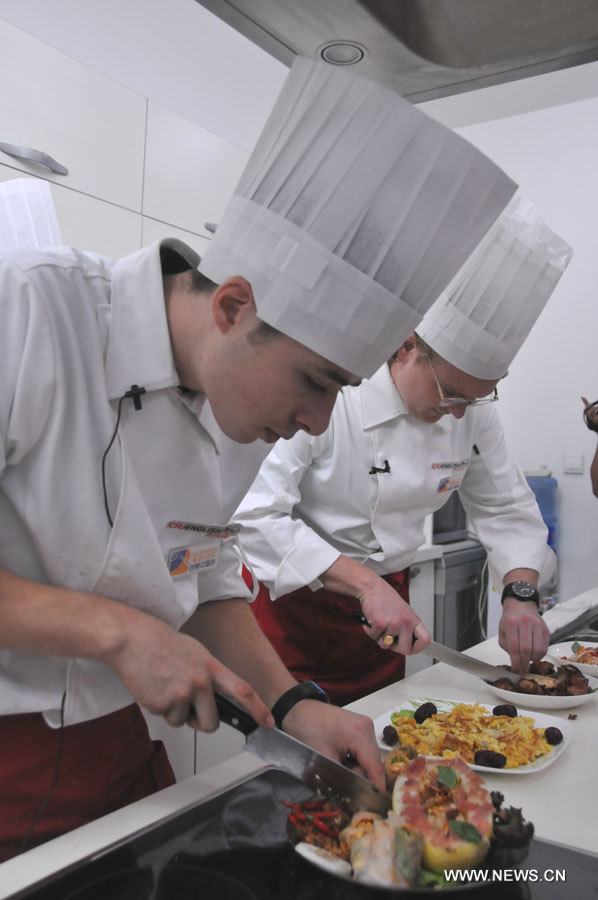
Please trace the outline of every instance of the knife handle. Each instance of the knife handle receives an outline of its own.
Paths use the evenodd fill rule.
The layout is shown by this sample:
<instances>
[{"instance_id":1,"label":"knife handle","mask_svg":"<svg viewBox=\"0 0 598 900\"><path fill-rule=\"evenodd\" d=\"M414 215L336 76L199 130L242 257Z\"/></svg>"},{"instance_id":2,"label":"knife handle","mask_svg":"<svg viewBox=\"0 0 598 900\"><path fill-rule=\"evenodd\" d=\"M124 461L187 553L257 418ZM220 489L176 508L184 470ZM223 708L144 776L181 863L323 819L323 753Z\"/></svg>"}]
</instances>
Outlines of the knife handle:
<instances>
[{"instance_id":1,"label":"knife handle","mask_svg":"<svg viewBox=\"0 0 598 900\"><path fill-rule=\"evenodd\" d=\"M215 691L214 697L221 721L231 726L246 736L250 734L258 728L258 725L248 713L229 698Z\"/></svg>"},{"instance_id":2,"label":"knife handle","mask_svg":"<svg viewBox=\"0 0 598 900\"><path fill-rule=\"evenodd\" d=\"M371 626L365 615L360 611L352 611L351 614L352 618L356 621L359 622L367 627L371 627ZM412 646L414 645L418 638L414 635L412 637Z\"/></svg>"}]
</instances>

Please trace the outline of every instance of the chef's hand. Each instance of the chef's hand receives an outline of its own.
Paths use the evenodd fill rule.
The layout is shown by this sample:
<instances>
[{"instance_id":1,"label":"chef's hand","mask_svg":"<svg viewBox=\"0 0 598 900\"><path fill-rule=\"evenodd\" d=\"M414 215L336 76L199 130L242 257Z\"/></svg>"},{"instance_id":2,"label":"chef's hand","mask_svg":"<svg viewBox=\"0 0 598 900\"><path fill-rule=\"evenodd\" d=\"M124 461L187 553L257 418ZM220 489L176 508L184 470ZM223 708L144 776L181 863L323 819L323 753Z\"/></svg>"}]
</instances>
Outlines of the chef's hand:
<instances>
[{"instance_id":1,"label":"chef's hand","mask_svg":"<svg viewBox=\"0 0 598 900\"><path fill-rule=\"evenodd\" d=\"M361 563L341 555L320 577L324 587L329 590L355 597L360 603L362 612L369 624L364 626L365 633L384 649L390 649L405 655L418 652L424 648L430 640L427 630L414 611L386 581ZM385 636L398 637L393 643L384 643Z\"/></svg>"},{"instance_id":2,"label":"chef's hand","mask_svg":"<svg viewBox=\"0 0 598 900\"><path fill-rule=\"evenodd\" d=\"M350 757L358 762L355 770L367 777L381 790L387 790L380 750L377 745L372 720L365 716L334 706L311 700L304 700L294 705L282 722L284 731L338 762L343 763Z\"/></svg>"},{"instance_id":3,"label":"chef's hand","mask_svg":"<svg viewBox=\"0 0 598 900\"><path fill-rule=\"evenodd\" d=\"M251 715L256 722L264 727L272 727L274 723L271 713L248 682L239 677L219 661L196 639L186 634L178 632L158 619L122 605L122 618L129 623L116 649L104 657L104 661L116 671L138 703L152 713L163 716L171 726L181 726L187 723L197 730L209 732L218 729L219 717L212 691L217 690L234 700Z\"/></svg>"},{"instance_id":4,"label":"chef's hand","mask_svg":"<svg viewBox=\"0 0 598 900\"><path fill-rule=\"evenodd\" d=\"M508 596L504 601L502 614L499 625L499 644L510 656L512 669L517 672L524 673L528 671L530 660L540 660L545 654L549 644L549 631L538 611L535 602L523 602Z\"/></svg>"},{"instance_id":5,"label":"chef's hand","mask_svg":"<svg viewBox=\"0 0 598 900\"><path fill-rule=\"evenodd\" d=\"M374 577L372 581L358 598L364 615L370 626L364 625L364 631L384 649L390 649L395 652L407 655L420 652L429 642L430 636L420 619L414 611L386 581L373 573L369 573ZM392 644L384 639L389 635L398 638Z\"/></svg>"}]
</instances>

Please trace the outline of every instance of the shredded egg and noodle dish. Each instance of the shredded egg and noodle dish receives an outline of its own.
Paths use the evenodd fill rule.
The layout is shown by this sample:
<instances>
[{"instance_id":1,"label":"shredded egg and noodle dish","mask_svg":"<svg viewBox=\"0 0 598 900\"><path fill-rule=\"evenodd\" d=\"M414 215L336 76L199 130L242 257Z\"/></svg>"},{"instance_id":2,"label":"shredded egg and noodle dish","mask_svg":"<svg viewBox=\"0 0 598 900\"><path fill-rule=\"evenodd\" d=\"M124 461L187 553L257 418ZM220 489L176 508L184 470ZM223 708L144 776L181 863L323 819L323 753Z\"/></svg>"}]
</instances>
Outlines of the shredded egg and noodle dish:
<instances>
[{"instance_id":1,"label":"shredded egg and noodle dish","mask_svg":"<svg viewBox=\"0 0 598 900\"><path fill-rule=\"evenodd\" d=\"M391 721L401 745L411 745L420 755L450 759L459 756L468 763L474 763L477 751L489 751L502 754L506 759L504 767L513 769L529 763L553 750L553 745L546 740L545 728L534 728L534 718L521 715L514 716L488 714L485 708L477 704L458 704L451 711L434 713L419 723L414 718L401 716L398 712L391 715Z\"/></svg>"}]
</instances>

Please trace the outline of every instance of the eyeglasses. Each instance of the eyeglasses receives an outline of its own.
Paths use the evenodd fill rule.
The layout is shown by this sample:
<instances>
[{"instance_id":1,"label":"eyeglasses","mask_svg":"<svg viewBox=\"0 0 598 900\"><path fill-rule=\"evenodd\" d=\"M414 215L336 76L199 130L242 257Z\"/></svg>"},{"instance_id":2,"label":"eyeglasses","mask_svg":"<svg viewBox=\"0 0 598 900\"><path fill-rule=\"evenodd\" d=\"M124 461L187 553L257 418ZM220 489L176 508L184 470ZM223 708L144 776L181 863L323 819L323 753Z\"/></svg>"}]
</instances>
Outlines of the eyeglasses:
<instances>
[{"instance_id":1,"label":"eyeglasses","mask_svg":"<svg viewBox=\"0 0 598 900\"><path fill-rule=\"evenodd\" d=\"M493 396L474 399L469 399L461 397L447 397L444 393L438 379L430 358L426 354L426 359L430 366L437 388L439 396L439 407L444 408L477 406L489 403L496 402L499 398L497 388L495 385Z\"/></svg>"}]
</instances>

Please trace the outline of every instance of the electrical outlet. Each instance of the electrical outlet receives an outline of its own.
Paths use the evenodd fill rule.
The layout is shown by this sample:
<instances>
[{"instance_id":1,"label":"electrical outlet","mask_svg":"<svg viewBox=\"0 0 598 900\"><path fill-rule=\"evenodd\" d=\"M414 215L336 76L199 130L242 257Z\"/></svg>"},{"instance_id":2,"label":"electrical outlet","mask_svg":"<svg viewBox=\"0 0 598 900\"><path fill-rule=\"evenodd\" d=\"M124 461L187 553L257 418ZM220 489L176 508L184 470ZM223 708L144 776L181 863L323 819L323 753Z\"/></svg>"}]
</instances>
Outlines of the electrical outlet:
<instances>
[{"instance_id":1,"label":"electrical outlet","mask_svg":"<svg viewBox=\"0 0 598 900\"><path fill-rule=\"evenodd\" d=\"M584 474L584 454L566 454L564 458L564 473L571 474Z\"/></svg>"}]
</instances>

